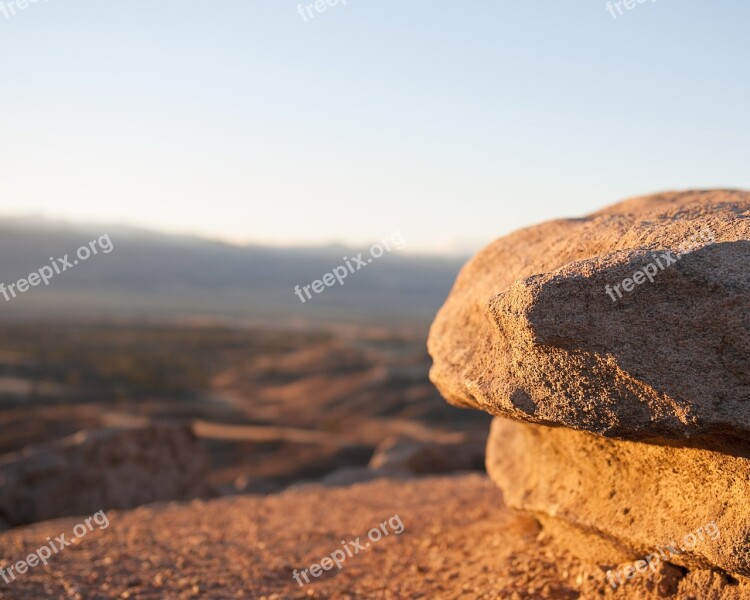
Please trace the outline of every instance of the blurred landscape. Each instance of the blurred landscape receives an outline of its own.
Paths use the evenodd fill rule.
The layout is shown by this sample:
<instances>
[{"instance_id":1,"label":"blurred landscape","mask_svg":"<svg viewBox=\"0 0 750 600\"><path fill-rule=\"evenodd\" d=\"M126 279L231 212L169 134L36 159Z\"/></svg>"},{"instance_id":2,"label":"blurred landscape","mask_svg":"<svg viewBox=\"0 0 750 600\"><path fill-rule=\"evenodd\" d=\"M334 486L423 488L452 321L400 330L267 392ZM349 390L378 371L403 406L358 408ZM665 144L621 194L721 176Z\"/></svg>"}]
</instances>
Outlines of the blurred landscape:
<instances>
[{"instance_id":1,"label":"blurred landscape","mask_svg":"<svg viewBox=\"0 0 750 600\"><path fill-rule=\"evenodd\" d=\"M296 285L308 285L359 252L367 252L369 246L354 248L339 246L289 248L252 245L238 246L196 237L167 235L130 227L106 225L87 226L29 217L0 219L0 282L12 283L67 253L73 258L78 247L107 233L115 249L108 254L99 253L54 279L48 287L39 286L7 302L0 296L1 319L39 317L102 317L166 319L208 317L212 319L255 321L273 319L275 324L308 324L326 321L378 324L413 322L428 324L448 293L458 271L468 256L441 257L411 254L393 249L363 270L350 275L342 286L336 285L303 304L293 291Z\"/></svg>"},{"instance_id":2,"label":"blurred landscape","mask_svg":"<svg viewBox=\"0 0 750 600\"><path fill-rule=\"evenodd\" d=\"M193 238L174 238L137 230L111 230L114 251L99 255L8 302L0 297L0 483L0 525L8 527L90 509L80 487L101 490L89 503L97 508L128 508L141 502L246 493L271 493L296 483L322 480L333 485L372 478L380 471L428 473L483 468L483 448L490 417L482 413L457 409L444 402L427 378L430 362L424 346L429 320L446 295L461 261L457 259L387 255L360 277L355 275L303 305L293 293L293 285L304 284L335 267L351 248L283 249L232 246ZM50 222L15 221L0 224L0 282L11 283L105 232ZM132 479L126 491L111 481L113 475ZM47 507L51 486L59 502ZM181 471L182 480L169 480L173 471Z\"/></svg>"}]
</instances>

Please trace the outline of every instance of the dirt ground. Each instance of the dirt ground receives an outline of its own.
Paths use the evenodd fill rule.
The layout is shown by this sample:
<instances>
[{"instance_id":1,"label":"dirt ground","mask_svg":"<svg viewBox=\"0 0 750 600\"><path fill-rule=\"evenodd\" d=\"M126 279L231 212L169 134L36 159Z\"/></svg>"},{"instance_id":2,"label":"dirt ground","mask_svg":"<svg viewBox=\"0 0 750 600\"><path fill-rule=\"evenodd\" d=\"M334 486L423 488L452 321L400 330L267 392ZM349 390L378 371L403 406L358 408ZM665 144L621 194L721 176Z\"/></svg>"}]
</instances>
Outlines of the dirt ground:
<instances>
[{"instance_id":1,"label":"dirt ground","mask_svg":"<svg viewBox=\"0 0 750 600\"><path fill-rule=\"evenodd\" d=\"M340 488L325 488L315 485L302 486L273 496L242 496L179 504L157 504L129 511L109 511L109 526L97 526L73 544L53 555L47 566L37 565L7 585L0 576L0 597L11 599L67 598L86 599L112 598L169 599L197 598L226 599L380 598L384 599L499 598L609 598L603 571L555 548L533 518L514 513L503 506L501 493L485 476L474 474L403 481L382 480ZM1 567L6 568L64 532L68 541L83 518L66 518L8 531L0 535ZM347 547L351 555L340 560L341 568L325 560L330 569L300 586L292 575ZM630 582L615 597L641 597L635 582ZM372 528L389 532L378 539ZM719 594L708 598L741 598Z\"/></svg>"}]
</instances>

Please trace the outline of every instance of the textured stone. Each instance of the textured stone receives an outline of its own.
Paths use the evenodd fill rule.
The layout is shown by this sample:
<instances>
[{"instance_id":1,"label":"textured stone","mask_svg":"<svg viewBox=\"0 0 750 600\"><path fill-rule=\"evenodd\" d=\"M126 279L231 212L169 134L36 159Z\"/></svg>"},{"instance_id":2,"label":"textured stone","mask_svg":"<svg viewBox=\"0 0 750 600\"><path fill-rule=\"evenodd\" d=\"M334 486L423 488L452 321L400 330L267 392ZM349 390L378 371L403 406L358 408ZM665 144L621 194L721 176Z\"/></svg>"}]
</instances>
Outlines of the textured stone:
<instances>
[{"instance_id":1,"label":"textured stone","mask_svg":"<svg viewBox=\"0 0 750 600\"><path fill-rule=\"evenodd\" d=\"M487 466L489 474L502 490L507 506L537 514L545 526L555 519L602 543L595 548L601 555L594 555L580 536L556 535L558 539L569 544L569 549L591 561L609 565L638 560L664 549L668 562L694 569L717 567L739 576L750 577L750 460L704 449L661 446L639 442L615 440L565 428L555 428L497 418L493 422L487 450ZM686 546L685 535L697 533L701 527L704 539ZM681 552L672 555L667 545Z\"/></svg>"},{"instance_id":2,"label":"textured stone","mask_svg":"<svg viewBox=\"0 0 750 600\"><path fill-rule=\"evenodd\" d=\"M495 241L465 265L431 329L428 346L434 362L430 377L449 402L528 422L566 426L610 437L699 446L750 455L743 439L750 430L750 193L734 191L708 191L664 194L626 201L581 219L560 220L525 229ZM616 285L658 259L664 263L679 259L642 283L613 301L604 287Z\"/></svg>"}]
</instances>

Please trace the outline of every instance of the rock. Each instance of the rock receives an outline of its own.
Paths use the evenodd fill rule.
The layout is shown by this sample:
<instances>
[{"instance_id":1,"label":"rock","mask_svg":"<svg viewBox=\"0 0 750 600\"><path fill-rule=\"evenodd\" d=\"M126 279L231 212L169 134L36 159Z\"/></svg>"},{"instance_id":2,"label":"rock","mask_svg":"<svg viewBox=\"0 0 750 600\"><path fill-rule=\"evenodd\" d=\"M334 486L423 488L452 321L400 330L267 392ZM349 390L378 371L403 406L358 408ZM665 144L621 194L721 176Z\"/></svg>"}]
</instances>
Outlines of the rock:
<instances>
[{"instance_id":1,"label":"rock","mask_svg":"<svg viewBox=\"0 0 750 600\"><path fill-rule=\"evenodd\" d=\"M543 524L548 525L555 520L568 525L556 539L586 560L596 560L583 536L599 542L597 563L603 565L640 560L651 554L661 554L662 561L693 569L718 568L735 575L750 578L750 460L704 449L671 447L611 439L565 428L555 428L497 418L493 422L487 450L487 470L502 490L505 502L508 506L538 515ZM579 531L577 536L567 535L571 526Z\"/></svg>"},{"instance_id":2,"label":"rock","mask_svg":"<svg viewBox=\"0 0 750 600\"><path fill-rule=\"evenodd\" d=\"M343 487L350 486L354 484L368 482L383 477L383 473L364 467L343 467L332 472L313 484L307 482L293 485L288 489L293 489L317 484L329 487Z\"/></svg>"},{"instance_id":3,"label":"rock","mask_svg":"<svg viewBox=\"0 0 750 600\"><path fill-rule=\"evenodd\" d=\"M685 575L678 567L665 563L657 566L652 573L650 570L647 576L635 576L622 585L618 584L612 586L607 580L606 570L600 569L586 574L589 576L581 582L580 598L595 598L601 600L607 599L648 600L661 600L665 598L690 598L703 600L704 596L691 596L689 592L694 591L696 586L684 586L686 593L677 595L679 586L685 582ZM628 564L616 565L613 569L619 571L627 568Z\"/></svg>"},{"instance_id":4,"label":"rock","mask_svg":"<svg viewBox=\"0 0 750 600\"><path fill-rule=\"evenodd\" d=\"M726 575L708 570L692 571L679 583L678 593L679 597L707 600L742 600L750 597L750 584L743 582L730 581Z\"/></svg>"},{"instance_id":5,"label":"rock","mask_svg":"<svg viewBox=\"0 0 750 600\"><path fill-rule=\"evenodd\" d=\"M634 577L622 586L613 587L606 583L606 573L601 571L586 573L587 577L580 585L580 599L615 600L619 599L636 600L745 600L750 597L750 584L731 580L726 575L708 570L689 571L686 575L679 568L663 563L653 573L649 573L647 577ZM618 565L616 569L624 568L628 565Z\"/></svg>"},{"instance_id":6,"label":"rock","mask_svg":"<svg viewBox=\"0 0 750 600\"><path fill-rule=\"evenodd\" d=\"M750 192L718 191L670 193L626 201L581 219L560 220L525 229L493 242L463 268L451 293L432 326L427 347L435 362L429 377L450 403L528 422L565 426L609 437L698 446L750 455L746 440L750 424ZM643 268L657 271L648 279L644 273L636 286L633 275ZM632 292L622 286L625 279L631 279Z\"/></svg>"},{"instance_id":7,"label":"rock","mask_svg":"<svg viewBox=\"0 0 750 600\"><path fill-rule=\"evenodd\" d=\"M55 442L31 446L22 451L0 456L0 514L9 526L15 526L63 516L92 514L103 509L130 508L158 500L184 500L208 493L205 482L208 464L201 448L188 428L178 427L154 426L138 429L107 429L84 431Z\"/></svg>"},{"instance_id":8,"label":"rock","mask_svg":"<svg viewBox=\"0 0 750 600\"><path fill-rule=\"evenodd\" d=\"M391 436L378 445L367 467L349 467L336 470L316 483L331 487L351 485L357 483L362 483L385 477L390 478L407 479L422 475L431 475L484 470L486 441L467 437L461 441L448 442L442 441L427 442L400 436Z\"/></svg>"},{"instance_id":9,"label":"rock","mask_svg":"<svg viewBox=\"0 0 750 600\"><path fill-rule=\"evenodd\" d=\"M369 469L390 473L400 473L420 475L427 474L440 474L464 471L484 470L485 450L485 440L468 440L453 443L423 442L403 437L391 437L378 445L369 464Z\"/></svg>"}]
</instances>

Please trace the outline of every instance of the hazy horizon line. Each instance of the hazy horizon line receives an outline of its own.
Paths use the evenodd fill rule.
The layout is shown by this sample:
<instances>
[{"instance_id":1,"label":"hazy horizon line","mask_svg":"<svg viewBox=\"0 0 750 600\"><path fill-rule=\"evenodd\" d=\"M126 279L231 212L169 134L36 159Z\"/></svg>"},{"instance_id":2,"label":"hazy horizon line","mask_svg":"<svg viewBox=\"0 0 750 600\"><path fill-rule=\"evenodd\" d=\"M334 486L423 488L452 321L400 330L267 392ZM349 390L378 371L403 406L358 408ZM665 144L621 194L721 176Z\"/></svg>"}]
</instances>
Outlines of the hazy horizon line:
<instances>
[{"instance_id":1,"label":"hazy horizon line","mask_svg":"<svg viewBox=\"0 0 750 600\"><path fill-rule=\"evenodd\" d=\"M220 244L240 249L255 248L279 250L308 250L321 251L338 249L349 250L368 247L380 241L376 239L355 244L342 241L289 243L242 240L196 232L182 232L156 228L152 226L120 221L90 220L76 220L66 217L51 216L33 212L25 213L6 213L0 211L0 226L10 225L20 229L24 228L41 230L47 228L87 232L96 231L119 232L128 235L138 235L187 240L199 242ZM423 257L453 259L464 259L472 255L486 243L480 241L459 243L455 244L465 248L441 249L409 248L407 235L407 246L398 252L414 257Z\"/></svg>"}]
</instances>

